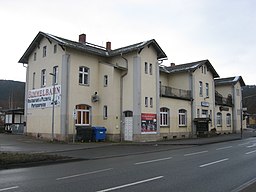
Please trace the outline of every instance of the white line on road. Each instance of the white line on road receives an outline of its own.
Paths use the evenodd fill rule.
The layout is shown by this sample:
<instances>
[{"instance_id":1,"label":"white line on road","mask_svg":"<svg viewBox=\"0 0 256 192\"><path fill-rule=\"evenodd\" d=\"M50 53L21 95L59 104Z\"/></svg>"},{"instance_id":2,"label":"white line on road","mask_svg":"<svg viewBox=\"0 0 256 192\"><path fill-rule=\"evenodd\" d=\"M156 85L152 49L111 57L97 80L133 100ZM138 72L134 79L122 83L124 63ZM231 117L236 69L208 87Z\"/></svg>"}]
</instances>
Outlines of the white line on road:
<instances>
[{"instance_id":1,"label":"white line on road","mask_svg":"<svg viewBox=\"0 0 256 192\"><path fill-rule=\"evenodd\" d=\"M123 185L111 188L105 189L98 191L96 192L104 192L111 191L127 187L136 185L148 182L155 180L157 180L162 178L165 176L159 176L157 177L156 177L144 180L138 181L136 182Z\"/></svg>"},{"instance_id":2,"label":"white line on road","mask_svg":"<svg viewBox=\"0 0 256 192\"><path fill-rule=\"evenodd\" d=\"M232 192L240 192L249 186L256 182L256 178L253 179L245 183L239 187L231 191Z\"/></svg>"},{"instance_id":3,"label":"white line on road","mask_svg":"<svg viewBox=\"0 0 256 192\"><path fill-rule=\"evenodd\" d=\"M241 146L249 144L249 142L245 142L247 143L238 144L238 146Z\"/></svg>"},{"instance_id":4,"label":"white line on road","mask_svg":"<svg viewBox=\"0 0 256 192\"><path fill-rule=\"evenodd\" d=\"M10 190L19 188L19 186L14 186L12 187L4 188L0 189L0 192Z\"/></svg>"},{"instance_id":5,"label":"white line on road","mask_svg":"<svg viewBox=\"0 0 256 192\"><path fill-rule=\"evenodd\" d=\"M168 158L164 158L152 160L142 162L138 162L134 164L137 165L143 164L156 162L161 161L168 160L172 158L173 157L166 157Z\"/></svg>"},{"instance_id":6,"label":"white line on road","mask_svg":"<svg viewBox=\"0 0 256 192\"><path fill-rule=\"evenodd\" d=\"M253 144L249 146L246 147L249 148L256 147L256 143Z\"/></svg>"},{"instance_id":7,"label":"white line on road","mask_svg":"<svg viewBox=\"0 0 256 192\"><path fill-rule=\"evenodd\" d=\"M216 161L205 164L198 166L201 168L211 165L225 161L229 160L230 159L227 158L223 159Z\"/></svg>"},{"instance_id":8,"label":"white line on road","mask_svg":"<svg viewBox=\"0 0 256 192\"><path fill-rule=\"evenodd\" d=\"M215 150L222 150L230 148L232 148L232 146L227 146L225 147L218 148Z\"/></svg>"},{"instance_id":9,"label":"white line on road","mask_svg":"<svg viewBox=\"0 0 256 192\"><path fill-rule=\"evenodd\" d=\"M209 152L207 151L199 151L201 152L196 152L192 153L184 154L184 156L188 156L200 154Z\"/></svg>"},{"instance_id":10,"label":"white line on road","mask_svg":"<svg viewBox=\"0 0 256 192\"><path fill-rule=\"evenodd\" d=\"M112 170L114 168L107 168L109 169L104 169L90 172L84 173L73 175L62 177L55 179L57 180L61 180L73 178L87 175L92 174L103 172Z\"/></svg>"},{"instance_id":11,"label":"white line on road","mask_svg":"<svg viewBox=\"0 0 256 192\"><path fill-rule=\"evenodd\" d=\"M254 151L252 151L245 153L247 155L253 153L255 153L256 151L255 149Z\"/></svg>"}]
</instances>

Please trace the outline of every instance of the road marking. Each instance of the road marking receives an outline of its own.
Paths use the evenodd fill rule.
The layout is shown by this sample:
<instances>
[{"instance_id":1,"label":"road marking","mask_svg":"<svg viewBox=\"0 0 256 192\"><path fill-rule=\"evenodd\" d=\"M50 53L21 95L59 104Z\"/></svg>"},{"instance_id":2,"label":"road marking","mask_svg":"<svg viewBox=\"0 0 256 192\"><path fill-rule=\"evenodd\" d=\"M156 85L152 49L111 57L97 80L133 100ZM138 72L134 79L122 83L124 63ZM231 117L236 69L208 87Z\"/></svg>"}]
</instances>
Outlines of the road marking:
<instances>
[{"instance_id":1,"label":"road marking","mask_svg":"<svg viewBox=\"0 0 256 192\"><path fill-rule=\"evenodd\" d=\"M107 168L109 169L104 169L90 172L84 173L73 175L62 177L55 179L58 180L70 179L73 178L87 175L92 174L103 172L112 170L114 168Z\"/></svg>"},{"instance_id":2,"label":"road marking","mask_svg":"<svg viewBox=\"0 0 256 192\"><path fill-rule=\"evenodd\" d=\"M238 144L238 146L241 146L249 144L251 142L245 142L247 143Z\"/></svg>"},{"instance_id":3,"label":"road marking","mask_svg":"<svg viewBox=\"0 0 256 192\"><path fill-rule=\"evenodd\" d=\"M218 148L215 150L222 150L230 148L232 148L232 146L227 146L225 147Z\"/></svg>"},{"instance_id":4,"label":"road marking","mask_svg":"<svg viewBox=\"0 0 256 192\"><path fill-rule=\"evenodd\" d=\"M199 151L201 152L196 152L192 153L184 154L184 156L188 156L200 154L209 152L207 151Z\"/></svg>"},{"instance_id":5,"label":"road marking","mask_svg":"<svg viewBox=\"0 0 256 192\"><path fill-rule=\"evenodd\" d=\"M255 153L256 151L255 149L254 151L252 151L245 153L247 155L253 153Z\"/></svg>"},{"instance_id":6,"label":"road marking","mask_svg":"<svg viewBox=\"0 0 256 192\"><path fill-rule=\"evenodd\" d=\"M159 176L157 177L156 177L144 180L139 181L132 183L127 184L118 186L116 187L111 187L113 188L104 189L96 192L104 192L111 191L123 188L132 186L148 182L160 179L164 177L165 176Z\"/></svg>"},{"instance_id":7,"label":"road marking","mask_svg":"<svg viewBox=\"0 0 256 192\"><path fill-rule=\"evenodd\" d=\"M249 148L256 147L256 143L253 144L249 146L246 147Z\"/></svg>"},{"instance_id":8,"label":"road marking","mask_svg":"<svg viewBox=\"0 0 256 192\"><path fill-rule=\"evenodd\" d=\"M144 164L151 163L161 161L168 160L172 158L173 157L166 157L168 158L164 158L152 160L142 162L138 162L134 164L136 165Z\"/></svg>"},{"instance_id":9,"label":"road marking","mask_svg":"<svg viewBox=\"0 0 256 192\"><path fill-rule=\"evenodd\" d=\"M0 192L10 190L19 188L19 186L14 186L12 187L11 187L0 189Z\"/></svg>"},{"instance_id":10,"label":"road marking","mask_svg":"<svg viewBox=\"0 0 256 192\"><path fill-rule=\"evenodd\" d=\"M237 188L231 191L232 192L240 192L249 186L256 182L256 178L253 179L243 184Z\"/></svg>"},{"instance_id":11,"label":"road marking","mask_svg":"<svg viewBox=\"0 0 256 192\"><path fill-rule=\"evenodd\" d=\"M226 161L230 159L226 158L224 159L223 159L216 161L205 164L198 166L201 168L211 165L219 163L225 161Z\"/></svg>"}]
</instances>

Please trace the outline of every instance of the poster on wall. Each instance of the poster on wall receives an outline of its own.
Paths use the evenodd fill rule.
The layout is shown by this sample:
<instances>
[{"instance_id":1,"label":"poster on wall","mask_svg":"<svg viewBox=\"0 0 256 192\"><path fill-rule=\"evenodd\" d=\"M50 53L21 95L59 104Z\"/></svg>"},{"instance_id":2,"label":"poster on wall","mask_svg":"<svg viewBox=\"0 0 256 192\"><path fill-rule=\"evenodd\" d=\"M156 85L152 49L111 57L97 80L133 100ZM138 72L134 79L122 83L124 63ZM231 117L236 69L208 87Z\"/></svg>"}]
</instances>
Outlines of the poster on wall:
<instances>
[{"instance_id":1,"label":"poster on wall","mask_svg":"<svg viewBox=\"0 0 256 192\"><path fill-rule=\"evenodd\" d=\"M55 90L54 101L55 99L55 106L59 106L61 101L61 87L60 85L56 85L56 86L46 87L38 89L29 90L28 93L28 98L27 102L28 104L28 108L45 108L52 107L53 96L54 90ZM55 87L55 89L53 88Z\"/></svg>"},{"instance_id":2,"label":"poster on wall","mask_svg":"<svg viewBox=\"0 0 256 192\"><path fill-rule=\"evenodd\" d=\"M141 113L141 134L156 134L157 132L157 116L156 114L146 113Z\"/></svg>"}]
</instances>

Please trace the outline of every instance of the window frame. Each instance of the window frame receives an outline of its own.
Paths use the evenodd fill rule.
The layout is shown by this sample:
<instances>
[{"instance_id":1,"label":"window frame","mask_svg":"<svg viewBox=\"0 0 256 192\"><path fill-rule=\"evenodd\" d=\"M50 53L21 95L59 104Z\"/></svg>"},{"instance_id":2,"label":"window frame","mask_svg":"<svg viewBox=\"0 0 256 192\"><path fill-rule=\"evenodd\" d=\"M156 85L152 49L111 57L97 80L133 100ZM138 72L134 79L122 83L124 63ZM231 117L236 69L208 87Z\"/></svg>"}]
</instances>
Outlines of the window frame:
<instances>
[{"instance_id":1,"label":"window frame","mask_svg":"<svg viewBox=\"0 0 256 192\"><path fill-rule=\"evenodd\" d=\"M76 105L76 117L77 117L75 121L75 125L78 126L90 126L91 121L90 119L91 109L90 111L90 106L83 104L79 104L81 105Z\"/></svg>"},{"instance_id":2,"label":"window frame","mask_svg":"<svg viewBox=\"0 0 256 192\"><path fill-rule=\"evenodd\" d=\"M56 86L58 83L58 79L59 73L58 66L54 66L53 69L53 75L54 73L53 78L53 82Z\"/></svg>"},{"instance_id":3,"label":"window frame","mask_svg":"<svg viewBox=\"0 0 256 192\"><path fill-rule=\"evenodd\" d=\"M209 83L206 83L206 97L209 97Z\"/></svg>"},{"instance_id":4,"label":"window frame","mask_svg":"<svg viewBox=\"0 0 256 192\"><path fill-rule=\"evenodd\" d=\"M144 65L145 69L144 70L145 74L148 74L148 64L149 63L145 62L145 67Z\"/></svg>"},{"instance_id":5,"label":"window frame","mask_svg":"<svg viewBox=\"0 0 256 192\"><path fill-rule=\"evenodd\" d=\"M149 74L152 75L153 75L153 66L151 62L149 65Z\"/></svg>"},{"instance_id":6,"label":"window frame","mask_svg":"<svg viewBox=\"0 0 256 192\"><path fill-rule=\"evenodd\" d=\"M103 107L103 119L107 119L108 117L108 107L109 106L105 105Z\"/></svg>"},{"instance_id":7,"label":"window frame","mask_svg":"<svg viewBox=\"0 0 256 192\"><path fill-rule=\"evenodd\" d=\"M232 123L231 119L231 115L232 114L228 113L226 115L226 123L227 127L231 127L231 121Z\"/></svg>"},{"instance_id":8,"label":"window frame","mask_svg":"<svg viewBox=\"0 0 256 192\"><path fill-rule=\"evenodd\" d=\"M47 55L47 46L43 46L43 57L46 57Z\"/></svg>"},{"instance_id":9,"label":"window frame","mask_svg":"<svg viewBox=\"0 0 256 192\"><path fill-rule=\"evenodd\" d=\"M183 109L179 109L178 113L179 119L178 117L179 123L179 127L186 127L187 125L187 110Z\"/></svg>"},{"instance_id":10,"label":"window frame","mask_svg":"<svg viewBox=\"0 0 256 192\"><path fill-rule=\"evenodd\" d=\"M202 97L203 95L203 82L201 81L199 81L199 96Z\"/></svg>"},{"instance_id":11,"label":"window frame","mask_svg":"<svg viewBox=\"0 0 256 192\"><path fill-rule=\"evenodd\" d=\"M165 107L161 107L160 110L160 126L163 127L169 127L170 125L170 109L169 109Z\"/></svg>"},{"instance_id":12,"label":"window frame","mask_svg":"<svg viewBox=\"0 0 256 192\"><path fill-rule=\"evenodd\" d=\"M148 108L148 97L145 97L144 103L146 108L147 106Z\"/></svg>"},{"instance_id":13,"label":"window frame","mask_svg":"<svg viewBox=\"0 0 256 192\"><path fill-rule=\"evenodd\" d=\"M223 113L219 112L216 114L216 124L218 127L222 127L222 114Z\"/></svg>"},{"instance_id":14,"label":"window frame","mask_svg":"<svg viewBox=\"0 0 256 192\"><path fill-rule=\"evenodd\" d=\"M41 87L45 87L46 85L46 69L42 69L41 72Z\"/></svg>"},{"instance_id":15,"label":"window frame","mask_svg":"<svg viewBox=\"0 0 256 192\"><path fill-rule=\"evenodd\" d=\"M108 75L104 75L103 81L104 87L107 87L108 85Z\"/></svg>"},{"instance_id":16,"label":"window frame","mask_svg":"<svg viewBox=\"0 0 256 192\"><path fill-rule=\"evenodd\" d=\"M89 68L84 66L80 66L79 69L79 85L83 85L88 86L90 85L90 70ZM81 75L81 79L80 77ZM80 70L81 69L83 70Z\"/></svg>"}]
</instances>

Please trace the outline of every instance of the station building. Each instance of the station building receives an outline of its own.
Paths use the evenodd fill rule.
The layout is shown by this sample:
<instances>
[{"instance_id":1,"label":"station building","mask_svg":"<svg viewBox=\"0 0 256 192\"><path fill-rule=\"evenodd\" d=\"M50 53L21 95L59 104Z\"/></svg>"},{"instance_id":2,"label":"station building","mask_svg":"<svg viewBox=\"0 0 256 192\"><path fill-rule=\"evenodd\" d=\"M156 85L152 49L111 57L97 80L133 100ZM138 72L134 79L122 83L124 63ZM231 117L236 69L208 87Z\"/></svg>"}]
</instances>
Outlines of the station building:
<instances>
[{"instance_id":1,"label":"station building","mask_svg":"<svg viewBox=\"0 0 256 192\"><path fill-rule=\"evenodd\" d=\"M149 141L165 139L195 137L215 129L222 133L239 131L239 113L234 113L241 109L238 104L241 97L233 94L233 89L241 91L241 87L244 83L241 76L236 82L234 89L230 88L222 92L221 80L209 60L205 60L178 65L162 66L162 61L168 59L165 53L154 39L112 50L110 41L106 43L106 47L95 45L87 42L85 34L79 35L78 41L73 41L42 32L39 32L20 59L19 63L27 64L26 94L25 105L25 117L26 125L24 133L48 139L68 140L76 134L77 128L86 129L95 126L106 127L107 140L118 141ZM216 90L225 96L230 94L235 103L225 106L216 99ZM230 119L228 126L219 123L218 114L221 106L223 111L228 108ZM221 116L227 117L226 113Z\"/></svg>"}]
</instances>

